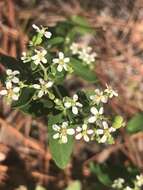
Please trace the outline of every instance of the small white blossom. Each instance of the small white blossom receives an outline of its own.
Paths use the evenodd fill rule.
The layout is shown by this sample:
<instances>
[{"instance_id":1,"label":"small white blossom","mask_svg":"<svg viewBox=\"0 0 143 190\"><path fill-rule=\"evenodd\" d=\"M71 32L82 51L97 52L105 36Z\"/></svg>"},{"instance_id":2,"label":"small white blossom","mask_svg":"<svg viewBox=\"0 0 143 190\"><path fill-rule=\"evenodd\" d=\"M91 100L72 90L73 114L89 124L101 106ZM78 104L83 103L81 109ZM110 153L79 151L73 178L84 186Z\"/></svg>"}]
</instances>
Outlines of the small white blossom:
<instances>
[{"instance_id":1,"label":"small white blossom","mask_svg":"<svg viewBox=\"0 0 143 190\"><path fill-rule=\"evenodd\" d=\"M104 95L102 90L101 92L99 89L98 89L95 90L95 95L91 95L90 98L93 102L93 104L97 104L97 105L102 102L103 103L107 103L108 99L107 95Z\"/></svg>"},{"instance_id":2,"label":"small white blossom","mask_svg":"<svg viewBox=\"0 0 143 190\"><path fill-rule=\"evenodd\" d=\"M37 25L33 24L32 27L39 33L43 35L47 38L51 38L52 34L51 32L47 31L47 28L42 26L41 27L40 29Z\"/></svg>"},{"instance_id":3,"label":"small white blossom","mask_svg":"<svg viewBox=\"0 0 143 190\"><path fill-rule=\"evenodd\" d=\"M112 127L109 127L107 122L105 121L102 122L102 126L103 128L102 129L98 129L96 130L96 134L101 135L102 135L99 141L101 143L105 143L107 140L109 135L114 132L116 131L116 129Z\"/></svg>"},{"instance_id":4,"label":"small white blossom","mask_svg":"<svg viewBox=\"0 0 143 190\"><path fill-rule=\"evenodd\" d=\"M73 99L72 100L70 99L66 99L62 100L64 101L64 106L69 109L70 108L72 108L72 113L76 115L77 115L79 111L78 112L78 108L81 108L83 105L79 102L78 101L78 96L76 93L74 96L73 94Z\"/></svg>"},{"instance_id":5,"label":"small white blossom","mask_svg":"<svg viewBox=\"0 0 143 190\"><path fill-rule=\"evenodd\" d=\"M121 189L123 188L123 183L124 185L125 181L123 178L117 178L119 179L115 179L113 182L113 183L112 187L116 189L116 188Z\"/></svg>"},{"instance_id":6,"label":"small white blossom","mask_svg":"<svg viewBox=\"0 0 143 190\"><path fill-rule=\"evenodd\" d=\"M17 70L12 71L11 69L7 69L6 71L7 77L7 82L19 83L19 78L15 75L19 75L21 73Z\"/></svg>"},{"instance_id":7,"label":"small white blossom","mask_svg":"<svg viewBox=\"0 0 143 190\"><path fill-rule=\"evenodd\" d=\"M136 178L136 184L138 187L142 187L143 185L143 175L141 174L142 175L137 175Z\"/></svg>"},{"instance_id":8,"label":"small white blossom","mask_svg":"<svg viewBox=\"0 0 143 190\"><path fill-rule=\"evenodd\" d=\"M82 127L79 127L79 125L76 129L77 135L75 137L76 140L80 140L82 138L85 140L83 141L89 142L90 138L89 135L91 135L95 132L91 129L89 129L87 124L83 124Z\"/></svg>"},{"instance_id":9,"label":"small white blossom","mask_svg":"<svg viewBox=\"0 0 143 190\"><path fill-rule=\"evenodd\" d=\"M127 186L122 190L133 190L133 188L132 188L128 186Z\"/></svg>"},{"instance_id":10,"label":"small white blossom","mask_svg":"<svg viewBox=\"0 0 143 190\"><path fill-rule=\"evenodd\" d=\"M100 107L100 109L98 111L96 107L92 107L90 110L93 115L94 116L91 116L88 120L89 123L93 123L97 121L99 118L100 120L100 118L102 115L104 111L103 107Z\"/></svg>"},{"instance_id":11,"label":"small white blossom","mask_svg":"<svg viewBox=\"0 0 143 190\"><path fill-rule=\"evenodd\" d=\"M111 88L111 87L106 85L107 87L104 92L107 93L108 97L111 98L114 96L118 96L118 93Z\"/></svg>"},{"instance_id":12,"label":"small white blossom","mask_svg":"<svg viewBox=\"0 0 143 190\"><path fill-rule=\"evenodd\" d=\"M1 90L0 93L1 96L5 96L8 100L9 101L13 100L16 101L19 99L20 93L20 87L13 87L10 82L9 84L7 83L6 85L6 89Z\"/></svg>"},{"instance_id":13,"label":"small white blossom","mask_svg":"<svg viewBox=\"0 0 143 190\"><path fill-rule=\"evenodd\" d=\"M31 57L35 64L36 65L40 64L41 63L47 63L47 58L46 60L45 56L47 53L48 52L44 49L40 50L35 50L36 54L35 55Z\"/></svg>"},{"instance_id":14,"label":"small white blossom","mask_svg":"<svg viewBox=\"0 0 143 190\"><path fill-rule=\"evenodd\" d=\"M72 43L70 47L70 51L71 50L73 55L80 53L79 52L79 44L75 43Z\"/></svg>"},{"instance_id":15,"label":"small white blossom","mask_svg":"<svg viewBox=\"0 0 143 190\"><path fill-rule=\"evenodd\" d=\"M88 46L89 47L86 47L82 48L79 52L79 59L83 60L85 62L89 65L94 62L95 62L95 57L98 55L94 52L95 53L91 53L92 49L92 48Z\"/></svg>"},{"instance_id":16,"label":"small white blossom","mask_svg":"<svg viewBox=\"0 0 143 190\"><path fill-rule=\"evenodd\" d=\"M38 90L38 96L37 94L38 98L42 98L41 97L49 92L49 87L50 89L53 85L53 81L44 81L41 77L39 80L39 84L34 84L33 87L34 88Z\"/></svg>"},{"instance_id":17,"label":"small white blossom","mask_svg":"<svg viewBox=\"0 0 143 190\"><path fill-rule=\"evenodd\" d=\"M63 122L62 125L59 126L59 125L54 124L52 127L54 131L55 131L57 132L53 135L53 139L59 139L61 143L67 143L68 142L68 138L67 135L74 135L75 131L73 128L68 128L68 122Z\"/></svg>"},{"instance_id":18,"label":"small white blossom","mask_svg":"<svg viewBox=\"0 0 143 190\"><path fill-rule=\"evenodd\" d=\"M70 59L68 57L64 57L64 54L61 52L59 52L59 58L54 58L53 61L54 64L58 64L57 69L59 72L62 72L63 68L65 71L68 71L68 67L67 63L69 63Z\"/></svg>"}]
</instances>

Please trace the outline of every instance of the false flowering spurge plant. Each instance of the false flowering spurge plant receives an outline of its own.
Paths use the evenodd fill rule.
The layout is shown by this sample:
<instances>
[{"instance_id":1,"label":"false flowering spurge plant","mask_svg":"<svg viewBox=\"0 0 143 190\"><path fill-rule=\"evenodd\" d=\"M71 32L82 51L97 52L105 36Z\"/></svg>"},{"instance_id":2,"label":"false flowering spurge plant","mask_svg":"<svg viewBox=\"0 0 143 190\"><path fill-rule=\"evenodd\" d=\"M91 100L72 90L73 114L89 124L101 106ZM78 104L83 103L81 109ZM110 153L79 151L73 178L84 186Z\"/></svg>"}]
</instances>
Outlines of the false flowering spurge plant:
<instances>
[{"instance_id":1,"label":"false flowering spurge plant","mask_svg":"<svg viewBox=\"0 0 143 190\"><path fill-rule=\"evenodd\" d=\"M139 175L135 176L137 177L133 180L133 182L132 186L128 186L130 185L126 184L125 179L121 178L116 179L113 181L112 188L116 190L141 190L143 186L143 175L141 174Z\"/></svg>"},{"instance_id":2,"label":"false flowering spurge plant","mask_svg":"<svg viewBox=\"0 0 143 190\"><path fill-rule=\"evenodd\" d=\"M63 23L55 28L55 31L52 27L53 34L49 31L47 27L32 25L36 32L29 44L27 52L23 52L21 59L19 60L3 55L0 56L2 64L7 68L6 72L1 79L3 83L3 88L0 92L0 95L4 97L10 103L13 108L18 108L24 112L35 117L44 116L48 123L48 137L50 149L54 160L59 167L64 168L68 162L72 151L74 140L78 140L82 139L86 142L92 141L96 141L99 143L114 143L113 133L123 125L123 119L118 115L112 125L111 120L105 111L105 106L111 98L118 95L109 85L105 90L97 89L79 91L70 96L68 91L63 84L68 75L75 74L90 82L95 83L96 79L94 72L91 70L89 65L95 61L96 54L91 52L92 48L88 47L84 48L78 47L78 44L74 44L74 36L80 31L89 32L89 25L86 29L86 25L78 21L78 19L73 19L66 25L70 26L70 31L65 34L65 27L67 29Z\"/></svg>"}]
</instances>

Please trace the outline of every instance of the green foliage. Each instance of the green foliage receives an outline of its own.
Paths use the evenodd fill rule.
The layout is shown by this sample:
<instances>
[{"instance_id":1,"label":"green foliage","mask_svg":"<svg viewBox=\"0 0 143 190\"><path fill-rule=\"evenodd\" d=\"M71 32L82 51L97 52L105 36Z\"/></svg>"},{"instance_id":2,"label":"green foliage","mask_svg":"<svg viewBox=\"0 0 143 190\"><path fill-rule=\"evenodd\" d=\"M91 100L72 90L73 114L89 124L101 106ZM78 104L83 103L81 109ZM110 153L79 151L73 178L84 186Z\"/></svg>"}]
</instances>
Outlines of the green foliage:
<instances>
[{"instance_id":1,"label":"green foliage","mask_svg":"<svg viewBox=\"0 0 143 190\"><path fill-rule=\"evenodd\" d=\"M81 190L81 185L80 181L76 180L77 181L74 181L71 183L69 185L65 190Z\"/></svg>"},{"instance_id":2,"label":"green foliage","mask_svg":"<svg viewBox=\"0 0 143 190\"><path fill-rule=\"evenodd\" d=\"M141 131L143 131L143 113L138 113L138 114L131 118L129 122L127 124L127 129L126 127L127 132L131 133L135 133Z\"/></svg>"},{"instance_id":3,"label":"green foliage","mask_svg":"<svg viewBox=\"0 0 143 190\"><path fill-rule=\"evenodd\" d=\"M49 145L53 160L54 160L56 164L59 168L64 169L68 163L70 159L71 154L73 149L74 141L73 142L73 137L69 137L68 142L65 144L59 144L58 140L54 140L53 138L53 134L52 125L60 122L63 121L63 115L61 114L59 114L55 116L49 116L48 119L49 117L48 126L48 131Z\"/></svg>"},{"instance_id":4,"label":"green foliage","mask_svg":"<svg viewBox=\"0 0 143 190\"><path fill-rule=\"evenodd\" d=\"M86 66L82 64L82 62L74 58L71 59L71 64L73 68L75 74L79 76L85 80L89 82L95 83L96 81L97 83L97 79L94 72L93 72Z\"/></svg>"}]
</instances>

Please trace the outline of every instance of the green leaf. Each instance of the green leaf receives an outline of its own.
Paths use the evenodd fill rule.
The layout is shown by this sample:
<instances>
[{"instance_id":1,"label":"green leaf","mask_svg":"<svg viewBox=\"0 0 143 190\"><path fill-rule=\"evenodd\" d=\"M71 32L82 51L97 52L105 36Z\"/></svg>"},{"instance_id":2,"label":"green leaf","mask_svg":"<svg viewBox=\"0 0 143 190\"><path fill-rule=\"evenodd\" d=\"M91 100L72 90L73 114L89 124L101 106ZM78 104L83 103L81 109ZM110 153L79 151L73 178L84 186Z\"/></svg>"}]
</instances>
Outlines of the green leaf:
<instances>
[{"instance_id":1,"label":"green leaf","mask_svg":"<svg viewBox=\"0 0 143 190\"><path fill-rule=\"evenodd\" d=\"M71 183L69 185L65 190L81 190L81 185L80 181L76 180L77 181L74 181Z\"/></svg>"},{"instance_id":2,"label":"green leaf","mask_svg":"<svg viewBox=\"0 0 143 190\"><path fill-rule=\"evenodd\" d=\"M75 24L79 25L80 26L86 27L90 27L89 23L86 19L86 18L74 15L74 16L71 17L71 21Z\"/></svg>"},{"instance_id":3,"label":"green leaf","mask_svg":"<svg viewBox=\"0 0 143 190\"><path fill-rule=\"evenodd\" d=\"M123 125L124 127L124 121L122 116L118 115L119 116L116 116L112 125L112 127L118 129L122 127Z\"/></svg>"},{"instance_id":4,"label":"green leaf","mask_svg":"<svg viewBox=\"0 0 143 190\"><path fill-rule=\"evenodd\" d=\"M19 108L24 106L30 102L31 101L34 94L35 90L30 88L23 88L20 96L18 101L13 102L12 107L14 108L18 108L19 106Z\"/></svg>"},{"instance_id":5,"label":"green leaf","mask_svg":"<svg viewBox=\"0 0 143 190\"><path fill-rule=\"evenodd\" d=\"M48 131L49 143L50 151L52 155L52 157L56 164L59 168L64 169L68 163L70 159L73 148L74 140L73 142L73 137L69 136L68 137L68 142L65 144L60 144L58 140L53 139L53 134L54 136L55 132L54 130L53 132L52 125L63 121L63 115L61 114L59 114L55 116L49 116L48 127Z\"/></svg>"},{"instance_id":6,"label":"green leaf","mask_svg":"<svg viewBox=\"0 0 143 190\"><path fill-rule=\"evenodd\" d=\"M64 42L64 38L62 37L56 37L54 38L49 40L48 43L48 44L52 46L55 45L59 44Z\"/></svg>"},{"instance_id":7,"label":"green leaf","mask_svg":"<svg viewBox=\"0 0 143 190\"><path fill-rule=\"evenodd\" d=\"M141 131L143 131L143 113L138 113L138 114L131 118L131 120L127 123L127 127L126 130L130 133L135 133Z\"/></svg>"},{"instance_id":8,"label":"green leaf","mask_svg":"<svg viewBox=\"0 0 143 190\"><path fill-rule=\"evenodd\" d=\"M71 58L71 62L70 62L74 71L75 74L81 77L85 80L93 83L97 81L97 79L94 72L93 72L86 66L82 64L83 63L78 60L74 58Z\"/></svg>"},{"instance_id":9,"label":"green leaf","mask_svg":"<svg viewBox=\"0 0 143 190\"><path fill-rule=\"evenodd\" d=\"M16 59L10 56L5 55L0 53L0 64L1 64L7 69L18 70L23 74L21 75L30 76L29 73L29 68L28 64L24 64L21 60Z\"/></svg>"},{"instance_id":10,"label":"green leaf","mask_svg":"<svg viewBox=\"0 0 143 190\"><path fill-rule=\"evenodd\" d=\"M110 178L108 174L108 172L106 172L104 168L103 168L98 164L94 165L96 164L90 163L90 168L91 172L95 173L99 181L106 186L110 186L112 184L112 180Z\"/></svg>"},{"instance_id":11,"label":"green leaf","mask_svg":"<svg viewBox=\"0 0 143 190\"><path fill-rule=\"evenodd\" d=\"M36 186L35 190L45 190L47 189L39 185L37 186Z\"/></svg>"}]
</instances>

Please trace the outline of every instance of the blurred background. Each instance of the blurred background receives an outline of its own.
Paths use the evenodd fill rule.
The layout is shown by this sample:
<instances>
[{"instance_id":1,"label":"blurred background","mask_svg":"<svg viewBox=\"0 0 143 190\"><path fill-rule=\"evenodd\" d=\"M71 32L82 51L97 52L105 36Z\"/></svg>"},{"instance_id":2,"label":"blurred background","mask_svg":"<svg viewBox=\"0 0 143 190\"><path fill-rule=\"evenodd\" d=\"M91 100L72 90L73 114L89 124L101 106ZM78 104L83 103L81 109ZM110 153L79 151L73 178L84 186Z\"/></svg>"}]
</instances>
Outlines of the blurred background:
<instances>
[{"instance_id":1,"label":"blurred background","mask_svg":"<svg viewBox=\"0 0 143 190\"><path fill-rule=\"evenodd\" d=\"M44 189L61 190L69 189L74 190L109 190L108 182L116 177L125 176L133 176L138 172L142 172L143 168L143 94L143 0L60 0L0 0L0 53L6 54L14 57L19 58L22 52L26 50L27 44L31 35L31 26L33 23L50 27L56 26L57 22L64 22L72 16L77 15L86 18L89 23L94 29L96 33L94 36L85 36L84 41L91 41L91 45L97 54L95 73L98 79L99 84L104 88L108 84L118 91L119 97L114 99L111 103L109 110L112 113L122 115L127 123L127 129L121 129L114 145L98 145L95 143L86 144L82 142L77 144L73 154L72 159L67 168L63 171L57 168L52 159L47 144L47 129L44 122L41 118L35 119L25 115L16 110L11 110L10 106L6 105L1 97L0 102L0 189L5 190L12 190L17 189L21 190L30 189L34 190L37 185L42 185ZM81 80L78 84L86 87L88 85Z\"/></svg>"}]
</instances>

